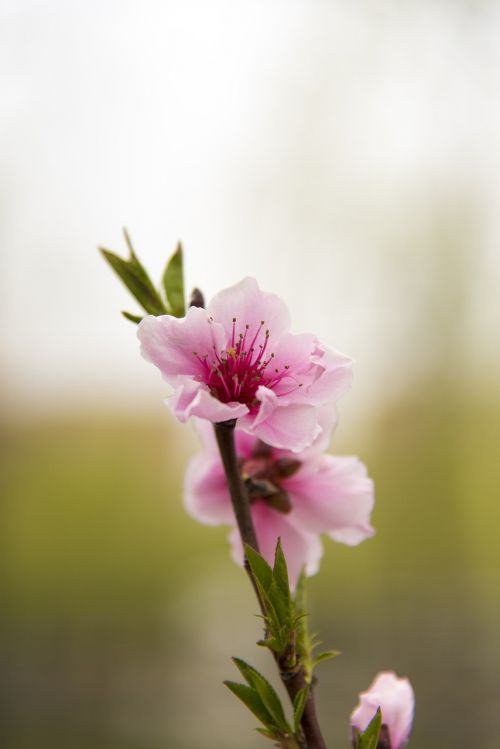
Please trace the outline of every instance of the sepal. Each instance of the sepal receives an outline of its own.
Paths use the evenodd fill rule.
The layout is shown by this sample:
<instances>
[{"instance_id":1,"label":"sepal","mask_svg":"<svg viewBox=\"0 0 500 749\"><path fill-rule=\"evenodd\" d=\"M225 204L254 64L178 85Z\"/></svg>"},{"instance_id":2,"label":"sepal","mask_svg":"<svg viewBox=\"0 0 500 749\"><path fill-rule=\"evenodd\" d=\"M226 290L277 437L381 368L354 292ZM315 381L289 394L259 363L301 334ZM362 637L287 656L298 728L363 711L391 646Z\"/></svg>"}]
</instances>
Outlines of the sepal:
<instances>
[{"instance_id":1,"label":"sepal","mask_svg":"<svg viewBox=\"0 0 500 749\"><path fill-rule=\"evenodd\" d=\"M382 716L380 706L374 716L364 731L360 732L359 729L353 728L353 749L376 749L379 745L379 740L382 724Z\"/></svg>"}]
</instances>

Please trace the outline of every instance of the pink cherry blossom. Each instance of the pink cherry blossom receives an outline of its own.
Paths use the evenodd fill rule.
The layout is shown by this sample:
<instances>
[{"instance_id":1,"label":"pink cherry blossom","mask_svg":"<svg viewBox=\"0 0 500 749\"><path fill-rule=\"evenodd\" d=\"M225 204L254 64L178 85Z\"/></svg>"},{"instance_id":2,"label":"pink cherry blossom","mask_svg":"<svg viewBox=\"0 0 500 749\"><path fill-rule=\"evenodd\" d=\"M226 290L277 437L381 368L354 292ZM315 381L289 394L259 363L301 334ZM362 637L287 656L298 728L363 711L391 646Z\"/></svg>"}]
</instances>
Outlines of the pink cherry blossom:
<instances>
[{"instance_id":1,"label":"pink cherry blossom","mask_svg":"<svg viewBox=\"0 0 500 749\"><path fill-rule=\"evenodd\" d=\"M369 521L374 501L372 480L368 478L364 465L355 457L336 457L321 453L323 439L318 439L314 445L302 453L294 453L274 448L255 437L237 429L235 439L241 474L246 484L251 503L251 512L261 553L270 564L273 560L277 539L281 538L288 566L291 584L293 588L303 566L309 576L317 572L322 554L322 546L319 536L324 533L334 540L354 546L375 533ZM202 421L197 423L206 449L193 458L188 468L185 483L185 504L189 513L202 522L213 525L224 524L236 526L222 464L211 429L207 429ZM233 558L239 563L243 563L243 550L238 531L235 526L230 534ZM334 415L332 409L322 410L320 418L324 433L330 434Z\"/></svg>"},{"instance_id":2,"label":"pink cherry blossom","mask_svg":"<svg viewBox=\"0 0 500 749\"><path fill-rule=\"evenodd\" d=\"M365 730L380 706L382 717L382 725L386 727L383 731L388 733L389 743L389 749L399 749L407 742L411 729L414 712L414 693L408 678L398 678L394 672L381 672L375 679L367 691L360 694L360 702L351 715L351 725L361 731Z\"/></svg>"},{"instance_id":3,"label":"pink cherry blossom","mask_svg":"<svg viewBox=\"0 0 500 749\"><path fill-rule=\"evenodd\" d=\"M169 315L145 317L139 325L138 332L143 356L158 367L166 380L175 390L168 403L180 422L195 416L214 422L238 419L238 427L276 447L296 451L302 450L313 443L320 430L317 411L319 405L336 402L349 388L352 376L352 362L348 357L322 346L314 336L309 334L294 335L289 332L290 320L286 305L275 294L262 292L253 278L246 278L234 286L222 291L214 297L207 309L191 307L184 318L178 319Z\"/></svg>"}]
</instances>

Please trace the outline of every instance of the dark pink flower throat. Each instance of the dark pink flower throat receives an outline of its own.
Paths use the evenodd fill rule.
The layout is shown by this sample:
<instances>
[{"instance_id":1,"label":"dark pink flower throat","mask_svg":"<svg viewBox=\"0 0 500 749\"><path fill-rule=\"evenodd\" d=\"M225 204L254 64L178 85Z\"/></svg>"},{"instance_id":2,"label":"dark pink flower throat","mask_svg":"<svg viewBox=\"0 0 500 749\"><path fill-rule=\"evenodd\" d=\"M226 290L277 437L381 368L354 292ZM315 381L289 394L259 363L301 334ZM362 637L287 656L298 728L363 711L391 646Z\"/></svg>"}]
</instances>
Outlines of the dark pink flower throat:
<instances>
[{"instance_id":1,"label":"dark pink flower throat","mask_svg":"<svg viewBox=\"0 0 500 749\"><path fill-rule=\"evenodd\" d=\"M290 377L289 366L285 365L282 370L271 367L275 354L269 351L270 331L264 327L266 321L262 321L253 335L249 333L250 326L246 324L242 332L237 332L237 320L233 317L231 337L226 348L218 351L214 345L212 352L201 355L197 352L193 352L202 366L202 379L209 388L212 395L223 403L236 402L244 403L250 409L257 407L256 391L261 384L272 390L285 377ZM294 383L293 390L301 385Z\"/></svg>"}]
</instances>

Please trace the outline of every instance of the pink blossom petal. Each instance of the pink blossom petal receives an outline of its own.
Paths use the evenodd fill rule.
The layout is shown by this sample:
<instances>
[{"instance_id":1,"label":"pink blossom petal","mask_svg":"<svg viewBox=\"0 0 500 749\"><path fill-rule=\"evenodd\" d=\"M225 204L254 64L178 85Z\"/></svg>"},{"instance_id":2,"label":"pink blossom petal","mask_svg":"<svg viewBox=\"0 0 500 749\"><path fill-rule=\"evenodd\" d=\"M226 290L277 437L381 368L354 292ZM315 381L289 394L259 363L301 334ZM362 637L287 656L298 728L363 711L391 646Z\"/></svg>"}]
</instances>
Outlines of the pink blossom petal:
<instances>
[{"instance_id":1,"label":"pink blossom petal","mask_svg":"<svg viewBox=\"0 0 500 749\"><path fill-rule=\"evenodd\" d=\"M255 279L247 277L235 285L220 292L214 297L208 306L208 312L217 322L222 324L228 334L232 331L234 317L239 330L243 331L245 325L249 325L249 335L255 334L257 330L261 329L261 321L264 321L264 328L269 330L274 340L290 329L290 318L287 306L276 294L261 291Z\"/></svg>"},{"instance_id":2,"label":"pink blossom petal","mask_svg":"<svg viewBox=\"0 0 500 749\"><path fill-rule=\"evenodd\" d=\"M315 337L310 334L297 334L285 333L277 340L272 340L271 351L274 355L266 371L268 377L278 374L282 378L277 386L273 388L279 395L289 391L291 396L300 389L299 384L303 387L314 379L315 367L311 366L310 359L315 349ZM284 371L288 372L282 377Z\"/></svg>"},{"instance_id":3,"label":"pink blossom petal","mask_svg":"<svg viewBox=\"0 0 500 749\"><path fill-rule=\"evenodd\" d=\"M291 589L295 588L301 569L305 566L307 575L314 575L318 570L321 557L323 552L321 542L317 536L298 528L291 521L289 516L275 511L261 502L257 502L252 508L252 514L261 555L272 565L274 561L274 557L277 541L280 536L287 564ZM233 557L239 564L243 564L243 550L238 531L235 527L231 532L229 537L232 548Z\"/></svg>"},{"instance_id":4,"label":"pink blossom petal","mask_svg":"<svg viewBox=\"0 0 500 749\"><path fill-rule=\"evenodd\" d=\"M211 395L205 386L189 378L181 379L177 378L175 385L175 393L167 400L167 404L180 422L185 422L192 416L197 416L215 423L237 418L248 413L248 408L243 404L235 402L223 403Z\"/></svg>"},{"instance_id":5,"label":"pink blossom petal","mask_svg":"<svg viewBox=\"0 0 500 749\"><path fill-rule=\"evenodd\" d=\"M289 450L295 452L302 450L309 446L321 432L321 428L318 423L317 409L307 404L297 404L281 405L281 399L271 390L261 385L257 391L257 397L260 402L260 407L256 415L250 413L239 421L238 426L242 429L252 434L273 447Z\"/></svg>"},{"instance_id":6,"label":"pink blossom petal","mask_svg":"<svg viewBox=\"0 0 500 749\"><path fill-rule=\"evenodd\" d=\"M411 729L414 712L414 693L408 678L398 678L394 672L381 672L376 678L367 691L360 694L360 703L351 715L351 725L362 731L366 728L380 706L382 717L382 723L387 726L392 749L399 749L407 742Z\"/></svg>"},{"instance_id":7,"label":"pink blossom petal","mask_svg":"<svg viewBox=\"0 0 500 749\"><path fill-rule=\"evenodd\" d=\"M231 502L223 469L220 459L207 452L202 452L195 456L189 463L185 478L184 495L185 507L190 515L201 522L209 525L234 524L234 517Z\"/></svg>"},{"instance_id":8,"label":"pink blossom petal","mask_svg":"<svg viewBox=\"0 0 500 749\"><path fill-rule=\"evenodd\" d=\"M226 339L224 328L220 325L210 320L206 310L192 306L188 311L186 317L179 319L169 315L157 316L147 315L139 324L137 334L141 343L141 352L144 358L157 366L167 381L178 375L188 375L202 377L205 369L197 356L212 355L214 345L218 351L225 345Z\"/></svg>"},{"instance_id":9,"label":"pink blossom petal","mask_svg":"<svg viewBox=\"0 0 500 749\"><path fill-rule=\"evenodd\" d=\"M352 359L335 350L326 348L317 342L316 352L311 358L311 362L317 366L317 375L315 380L302 395L314 403L319 404L328 402L333 403L347 393L351 386L353 377L352 366Z\"/></svg>"},{"instance_id":10,"label":"pink blossom petal","mask_svg":"<svg viewBox=\"0 0 500 749\"><path fill-rule=\"evenodd\" d=\"M327 533L334 540L349 545L356 545L375 533L369 522L374 503L373 482L367 475L365 466L355 457L336 457L325 455L314 461L304 463L298 473L283 482L283 486L289 494L292 502L294 517L298 523L310 532Z\"/></svg>"},{"instance_id":11,"label":"pink blossom petal","mask_svg":"<svg viewBox=\"0 0 500 749\"><path fill-rule=\"evenodd\" d=\"M313 442L310 446L301 451L300 458L302 462L308 461L324 453L329 447L332 439L332 435L337 425L338 417L335 406L331 404L325 404L317 408L317 419L320 430ZM290 453L289 453L290 457L298 457Z\"/></svg>"}]
</instances>

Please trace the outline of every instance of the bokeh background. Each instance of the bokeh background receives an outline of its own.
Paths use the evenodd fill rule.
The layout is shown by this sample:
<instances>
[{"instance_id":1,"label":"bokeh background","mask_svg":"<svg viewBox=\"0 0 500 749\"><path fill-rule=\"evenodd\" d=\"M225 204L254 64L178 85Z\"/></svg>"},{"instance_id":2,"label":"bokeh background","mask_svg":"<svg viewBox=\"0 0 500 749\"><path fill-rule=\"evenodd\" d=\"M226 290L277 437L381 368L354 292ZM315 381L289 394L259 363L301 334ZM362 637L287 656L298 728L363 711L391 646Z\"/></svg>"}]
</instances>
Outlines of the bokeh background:
<instances>
[{"instance_id":1,"label":"bokeh background","mask_svg":"<svg viewBox=\"0 0 500 749\"><path fill-rule=\"evenodd\" d=\"M1 306L0 743L3 749L131 749L256 748L265 745L252 719L220 683L236 675L228 656L238 653L275 677L265 654L253 644L261 634L255 604L242 572L229 559L225 529L204 528L185 516L182 506L183 470L198 446L190 427L177 424L161 403L168 391L155 369L140 359L134 328L118 312L137 308L95 250L98 244L125 251L120 228L125 223L145 264L157 279L178 238L185 242L187 285L200 285L208 296L248 274L287 299L296 331L309 331L356 358L355 386L342 402L333 451L361 455L376 483L375 538L353 550L326 542L322 571L310 584L312 627L343 656L321 667L317 701L329 746L348 746L348 714L377 671L390 668L410 677L418 695L413 749L496 749L500 695L500 388L500 210L500 4L484 0L284 1L231 2L0 0L0 186Z\"/></svg>"}]
</instances>

